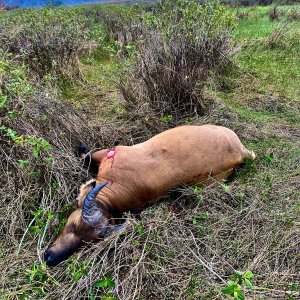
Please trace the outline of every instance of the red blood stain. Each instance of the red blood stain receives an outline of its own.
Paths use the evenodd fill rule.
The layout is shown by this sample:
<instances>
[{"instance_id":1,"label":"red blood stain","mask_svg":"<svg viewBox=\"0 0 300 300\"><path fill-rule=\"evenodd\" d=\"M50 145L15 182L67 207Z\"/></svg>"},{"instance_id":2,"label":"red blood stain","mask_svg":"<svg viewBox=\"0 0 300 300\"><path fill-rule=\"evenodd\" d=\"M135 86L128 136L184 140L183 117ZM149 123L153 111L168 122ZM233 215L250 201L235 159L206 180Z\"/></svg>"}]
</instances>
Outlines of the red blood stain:
<instances>
[{"instance_id":1,"label":"red blood stain","mask_svg":"<svg viewBox=\"0 0 300 300\"><path fill-rule=\"evenodd\" d=\"M108 154L107 152L107 157L108 159L114 157L115 153L115 151L113 150L109 150Z\"/></svg>"},{"instance_id":2,"label":"red blood stain","mask_svg":"<svg viewBox=\"0 0 300 300\"><path fill-rule=\"evenodd\" d=\"M115 148L112 148L108 149L108 152L106 156L108 160L109 159L112 158L112 161L111 168L113 167L114 159L114 157L116 153Z\"/></svg>"}]
</instances>

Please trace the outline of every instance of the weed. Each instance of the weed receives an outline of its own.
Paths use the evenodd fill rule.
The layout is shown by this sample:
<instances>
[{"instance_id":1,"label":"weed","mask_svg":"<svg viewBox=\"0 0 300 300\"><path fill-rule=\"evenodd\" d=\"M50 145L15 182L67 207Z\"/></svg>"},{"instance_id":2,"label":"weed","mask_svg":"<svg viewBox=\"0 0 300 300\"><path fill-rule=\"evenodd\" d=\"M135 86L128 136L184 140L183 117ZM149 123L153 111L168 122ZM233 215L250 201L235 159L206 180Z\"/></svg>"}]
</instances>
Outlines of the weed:
<instances>
[{"instance_id":1,"label":"weed","mask_svg":"<svg viewBox=\"0 0 300 300\"><path fill-rule=\"evenodd\" d=\"M253 273L251 271L247 271L243 273L239 271L235 271L234 275L231 276L231 280L227 282L227 287L223 288L222 290L223 294L228 295L235 299L244 300L245 296L243 290L243 286L245 286L249 289L252 290L253 286L250 280L254 277Z\"/></svg>"},{"instance_id":2,"label":"weed","mask_svg":"<svg viewBox=\"0 0 300 300\"><path fill-rule=\"evenodd\" d=\"M112 278L111 276L105 276L100 280L96 281L94 284L94 286L100 288L98 287L105 288L115 288L115 283Z\"/></svg>"},{"instance_id":3,"label":"weed","mask_svg":"<svg viewBox=\"0 0 300 300\"><path fill-rule=\"evenodd\" d=\"M277 27L274 31L273 30L267 39L266 42L266 47L270 48L271 49L279 48L284 49L286 45L285 40L286 42L286 38L289 32L289 28L287 26Z\"/></svg>"},{"instance_id":4,"label":"weed","mask_svg":"<svg viewBox=\"0 0 300 300\"><path fill-rule=\"evenodd\" d=\"M105 276L99 280L98 280L93 284L93 288L90 288L89 293L89 299L93 300L97 298L96 297L93 290L96 289L101 289L101 299L104 300L118 300L118 298L114 296L113 297L112 291L115 287L115 282L112 277L113 276L108 275L106 276Z\"/></svg>"},{"instance_id":5,"label":"weed","mask_svg":"<svg viewBox=\"0 0 300 300\"><path fill-rule=\"evenodd\" d=\"M23 298L24 295L26 300L29 293L33 296L32 297L36 296L41 297L45 296L47 294L49 285L58 285L58 283L55 278L54 278L50 275L48 270L46 264L40 264L38 265L35 263L33 261L30 269L26 269L25 272L26 280L30 283L31 287L30 291L26 292L19 291L21 292L17 293Z\"/></svg>"},{"instance_id":6,"label":"weed","mask_svg":"<svg viewBox=\"0 0 300 300\"><path fill-rule=\"evenodd\" d=\"M139 235L140 236L144 238L145 238L147 234L145 230L142 225L137 223L135 227L136 231Z\"/></svg>"},{"instance_id":7,"label":"weed","mask_svg":"<svg viewBox=\"0 0 300 300\"><path fill-rule=\"evenodd\" d=\"M5 51L12 53L27 64L31 71L40 78L44 78L48 74L58 77L70 78L79 76L79 58L88 48L87 46L89 42L86 37L87 29L87 21L65 10L64 11L54 10L53 8L47 7L38 12L30 11L25 14L21 14L10 20L4 20L9 24L5 24L6 31L0 32L0 40L2 40L1 48ZM20 29L12 35L11 32L16 25Z\"/></svg>"},{"instance_id":8,"label":"weed","mask_svg":"<svg viewBox=\"0 0 300 300\"><path fill-rule=\"evenodd\" d=\"M88 274L88 266L89 262L85 260L81 264L77 263L75 257L74 257L69 260L67 270L67 274L72 278L70 279L74 282L77 282L81 277L89 275Z\"/></svg>"},{"instance_id":9,"label":"weed","mask_svg":"<svg viewBox=\"0 0 300 300\"><path fill-rule=\"evenodd\" d=\"M161 121L167 123L173 120L173 116L171 115L165 115L161 117Z\"/></svg>"},{"instance_id":10,"label":"weed","mask_svg":"<svg viewBox=\"0 0 300 300\"><path fill-rule=\"evenodd\" d=\"M143 32L140 20L140 15L142 14L142 10L137 6L133 6L125 9L120 7L117 8L97 11L88 11L87 13L88 15L92 14L96 21L103 23L105 27L108 38L111 41L117 41L120 46L121 51L128 54L133 49L131 49L134 45L140 38Z\"/></svg>"},{"instance_id":11,"label":"weed","mask_svg":"<svg viewBox=\"0 0 300 300\"><path fill-rule=\"evenodd\" d=\"M193 225L196 225L206 220L207 220L207 214L205 213L201 213L198 215L193 217L192 220Z\"/></svg>"},{"instance_id":12,"label":"weed","mask_svg":"<svg viewBox=\"0 0 300 300\"><path fill-rule=\"evenodd\" d=\"M272 152L266 154L265 153L264 158L267 163L267 164L271 164L273 161L274 157L274 153Z\"/></svg>"},{"instance_id":13,"label":"weed","mask_svg":"<svg viewBox=\"0 0 300 300\"><path fill-rule=\"evenodd\" d=\"M45 213L43 209L40 209L32 213L33 217L34 215L34 225L32 225L28 228L30 233L35 233L35 232L41 235L43 234L44 230L47 226L47 223L51 222L54 218L54 216L51 212L47 212Z\"/></svg>"},{"instance_id":14,"label":"weed","mask_svg":"<svg viewBox=\"0 0 300 300\"><path fill-rule=\"evenodd\" d=\"M242 11L238 11L236 15L236 17L239 19L243 19L241 20L245 19L248 19L249 17L249 12Z\"/></svg>"}]
</instances>

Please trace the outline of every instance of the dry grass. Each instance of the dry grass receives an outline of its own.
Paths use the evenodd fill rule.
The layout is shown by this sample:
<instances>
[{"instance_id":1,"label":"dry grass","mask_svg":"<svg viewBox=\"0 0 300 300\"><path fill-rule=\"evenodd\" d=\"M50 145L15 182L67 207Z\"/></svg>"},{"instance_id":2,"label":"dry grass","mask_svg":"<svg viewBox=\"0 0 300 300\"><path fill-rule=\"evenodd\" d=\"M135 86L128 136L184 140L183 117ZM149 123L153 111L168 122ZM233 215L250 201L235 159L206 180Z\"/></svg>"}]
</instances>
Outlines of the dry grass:
<instances>
[{"instance_id":1,"label":"dry grass","mask_svg":"<svg viewBox=\"0 0 300 300\"><path fill-rule=\"evenodd\" d=\"M41 246L41 234L27 234L22 245L19 258L15 259L22 235L32 218L29 211L42 207L46 211L59 212L65 203L72 203L80 182L85 180L87 175L73 153L78 141L82 140L90 145L101 140L103 148L113 142L107 136L112 130L126 144L135 143L152 135L151 130L141 128L139 120L131 120L125 133L117 129L118 124L102 124L103 131L96 134L73 109L52 100L34 100L34 105L25 109L37 117L28 123L23 121L17 124L24 134L34 131L36 135L45 137L55 147L53 165L43 169L43 178L33 184L27 180L28 171L19 168L17 161L19 157L13 148L11 153L2 146L2 170L12 166L16 175L7 176L1 191L2 209L1 231L3 235L1 269L4 275L1 281L7 299L22 299L21 294L44 299L70 299L87 298L91 290L96 296L113 295L119 299L222 299L221 288L235 269L243 270L251 269L256 277L253 282L255 287L252 293L247 293L250 299L284 299L290 289L289 282L298 282L299 259L298 255L299 241L297 194L299 197L299 151L292 144L278 143L268 146L259 145L257 150L258 160L239 169L226 188L221 183L195 190L186 186L168 195L163 201L145 209L139 217L127 215L128 226L123 232L82 250L69 261L55 268L42 271L48 278L42 285L35 280L29 281L25 270L30 268L32 261L39 261L38 255L54 238L53 232L58 224L57 216L46 235L46 242ZM248 124L242 124L234 114L221 104L216 104L206 119L194 119L193 123L217 123L235 129L244 141L255 141ZM93 283L111 274L116 286L111 289L95 288ZM73 283L71 267L82 266L86 260L88 273ZM37 118L46 112L51 118L46 125ZM56 191L50 191L53 175L60 185ZM264 156L268 152L274 152L274 160L269 164ZM171 125L157 121L158 130ZM45 293L35 292L34 287L44 287ZM272 137L271 132L264 132L264 140ZM54 108L62 107L61 114L53 113Z\"/></svg>"},{"instance_id":2,"label":"dry grass","mask_svg":"<svg viewBox=\"0 0 300 300\"><path fill-rule=\"evenodd\" d=\"M273 21L279 21L280 19L284 14L283 10L279 8L276 6L273 7L269 10L267 14L270 20Z\"/></svg>"},{"instance_id":3,"label":"dry grass","mask_svg":"<svg viewBox=\"0 0 300 300\"><path fill-rule=\"evenodd\" d=\"M23 15L16 15L14 19L7 19L4 17L0 24L2 28L0 32L1 49L6 52L13 54L15 59L24 62L29 69L31 73L41 79L47 76L55 77L72 79L80 77L79 66L79 57L87 53L93 45L87 40L88 20L79 14L75 15L67 11L56 11L52 9L45 9L40 11L30 11Z\"/></svg>"},{"instance_id":4,"label":"dry grass","mask_svg":"<svg viewBox=\"0 0 300 300\"><path fill-rule=\"evenodd\" d=\"M13 62L4 65L5 72L0 73L1 96L8 96L9 103L0 109L1 123L6 129L1 129L0 144L0 166L3 175L0 180L0 279L0 299L93 299L92 293L100 300L109 295L122 299L225 299L220 290L234 270L251 270L255 274L253 291L246 291L246 299L288 299L299 298L300 267L299 252L300 241L299 222L300 177L299 124L285 124L281 119L264 122L244 117L211 94L203 94L210 107L205 116L175 120L162 119L160 113L152 113L141 119L131 110L119 115L114 121L109 121L109 105L105 105L109 98L106 94L91 105L82 103L80 111L72 104L58 100L59 95L53 90L46 90L29 82L22 69ZM241 166L227 184L217 182L208 187L183 187L171 192L161 201L147 208L138 216L126 215L128 225L124 231L96 244L87 246L61 265L51 269L43 266L41 259L43 251L54 239L59 229L59 224L75 202L76 194L81 183L90 178L75 154L79 142L84 142L91 148L109 147L118 142L129 145L144 141L158 132L185 122L196 124L212 123L229 127L237 132L244 144L256 152L258 160ZM18 136L42 138L51 144L51 150L43 149L36 159L33 154L33 145L28 143L20 144L7 135L7 128L14 130ZM262 108L273 113L284 112L284 108L271 110L280 99L259 99ZM115 284L112 288L97 288L94 283L110 275ZM33 222L32 212L42 208L41 222ZM73 279L77 269L87 268L78 280ZM42 233L27 231L31 225L39 226ZM50 222L46 215L53 212L54 220ZM101 108L101 114L95 114L97 103ZM20 165L20 160L28 161L24 166ZM119 105L122 106L122 98L119 94ZM90 93L91 89L88 85L85 90ZM17 116L9 112L17 111ZM22 88L14 90L15 85Z\"/></svg>"},{"instance_id":5,"label":"dry grass","mask_svg":"<svg viewBox=\"0 0 300 300\"><path fill-rule=\"evenodd\" d=\"M143 25L143 32L142 37L137 43L137 60L134 65L133 71L120 82L120 89L128 108L132 110L151 111L162 116L171 114L176 120L180 120L183 116L202 114L205 110L205 102L202 96L204 89L208 82L222 76L230 68L234 68L232 61L233 49L230 38L230 32L232 28L233 17L218 4L201 6L193 2L189 3L166 1L163 7L158 6L152 17L157 21L146 20Z\"/></svg>"},{"instance_id":6,"label":"dry grass","mask_svg":"<svg viewBox=\"0 0 300 300\"><path fill-rule=\"evenodd\" d=\"M298 9L292 9L288 14L287 18L292 21L295 21L300 20L300 10Z\"/></svg>"},{"instance_id":7,"label":"dry grass","mask_svg":"<svg viewBox=\"0 0 300 300\"><path fill-rule=\"evenodd\" d=\"M286 25L282 25L284 26L280 26L274 29L266 40L265 42L265 46L270 49L277 49L275 48L285 49L287 45L287 38L289 35L289 27Z\"/></svg>"}]
</instances>

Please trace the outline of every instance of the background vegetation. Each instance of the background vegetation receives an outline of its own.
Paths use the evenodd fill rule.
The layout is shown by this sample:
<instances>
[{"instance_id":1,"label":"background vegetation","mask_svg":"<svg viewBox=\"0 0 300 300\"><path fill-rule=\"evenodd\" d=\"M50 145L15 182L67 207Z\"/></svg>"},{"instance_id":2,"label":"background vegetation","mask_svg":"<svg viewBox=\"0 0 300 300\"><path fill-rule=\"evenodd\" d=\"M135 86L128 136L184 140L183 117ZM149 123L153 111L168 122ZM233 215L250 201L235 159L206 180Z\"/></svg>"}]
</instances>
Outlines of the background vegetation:
<instances>
[{"instance_id":1,"label":"background vegetation","mask_svg":"<svg viewBox=\"0 0 300 300\"><path fill-rule=\"evenodd\" d=\"M191 1L175 0L153 7L93 5L74 7L0 11L0 165L2 173L0 180L0 299L229 299L298 299L300 295L299 219L300 201L300 67L300 9L299 5L264 6L227 8L216 2L208 2L201 6ZM107 148L119 143L129 145L145 140L157 133L180 124L219 124L235 130L245 145L257 152L257 160L240 168L229 182L216 183L211 186L183 187L171 192L161 201L147 208L139 215L126 215L128 226L125 231L80 251L55 268L47 268L42 260L43 250L55 239L75 203L79 185L91 178L75 154L80 141L92 148Z\"/></svg>"}]
</instances>

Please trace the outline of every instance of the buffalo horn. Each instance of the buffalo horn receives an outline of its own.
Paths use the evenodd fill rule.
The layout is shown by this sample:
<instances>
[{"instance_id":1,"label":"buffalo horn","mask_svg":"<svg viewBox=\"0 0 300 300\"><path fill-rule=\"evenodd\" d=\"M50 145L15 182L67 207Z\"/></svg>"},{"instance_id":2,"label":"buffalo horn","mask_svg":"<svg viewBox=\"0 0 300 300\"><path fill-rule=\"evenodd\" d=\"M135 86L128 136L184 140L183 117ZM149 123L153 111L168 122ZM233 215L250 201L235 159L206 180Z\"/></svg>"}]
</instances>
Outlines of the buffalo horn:
<instances>
[{"instance_id":1,"label":"buffalo horn","mask_svg":"<svg viewBox=\"0 0 300 300\"><path fill-rule=\"evenodd\" d=\"M83 202L82 215L83 218L86 222L91 223L94 221L96 215L97 216L101 212L99 208L96 203L96 197L97 195L101 190L104 187L108 184L108 181L105 182L95 187L88 193Z\"/></svg>"}]
</instances>

